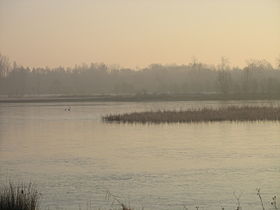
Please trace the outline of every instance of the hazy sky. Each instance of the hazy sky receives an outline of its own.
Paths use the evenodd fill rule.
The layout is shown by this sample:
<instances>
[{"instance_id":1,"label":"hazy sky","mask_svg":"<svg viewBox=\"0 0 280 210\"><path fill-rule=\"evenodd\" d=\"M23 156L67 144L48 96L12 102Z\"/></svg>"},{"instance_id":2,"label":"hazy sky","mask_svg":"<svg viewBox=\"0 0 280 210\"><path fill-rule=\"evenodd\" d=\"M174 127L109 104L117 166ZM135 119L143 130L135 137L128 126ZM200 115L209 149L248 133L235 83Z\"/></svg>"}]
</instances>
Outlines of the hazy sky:
<instances>
[{"instance_id":1,"label":"hazy sky","mask_svg":"<svg viewBox=\"0 0 280 210\"><path fill-rule=\"evenodd\" d=\"M117 64L128 67L141 67L154 63L174 63L181 64L190 62L193 56L202 62L215 64L219 62L221 56L227 57L233 65L243 66L249 58L265 59L274 64L276 59L280 54L280 0L0 0L0 52L20 64L27 66L72 66L76 64L95 62L103 62L107 64Z\"/></svg>"}]
</instances>

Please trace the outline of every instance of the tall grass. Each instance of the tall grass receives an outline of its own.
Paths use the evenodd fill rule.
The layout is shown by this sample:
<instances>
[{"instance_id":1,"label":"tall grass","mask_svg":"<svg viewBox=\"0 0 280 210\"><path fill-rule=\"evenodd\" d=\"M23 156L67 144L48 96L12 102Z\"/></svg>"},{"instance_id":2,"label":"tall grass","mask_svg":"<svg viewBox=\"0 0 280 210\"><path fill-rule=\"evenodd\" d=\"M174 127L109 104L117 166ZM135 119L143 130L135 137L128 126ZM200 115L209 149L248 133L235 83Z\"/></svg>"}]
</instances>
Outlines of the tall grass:
<instances>
[{"instance_id":1,"label":"tall grass","mask_svg":"<svg viewBox=\"0 0 280 210\"><path fill-rule=\"evenodd\" d=\"M39 197L39 193L31 183L27 185L25 184L16 184L10 183L0 187L0 210L39 210L39 202L38 204ZM108 191L107 191L105 199L111 203L110 210L137 210L134 208L132 208L121 201L119 196L114 195ZM243 193L236 195L234 191L233 194L237 202L236 210L242 210L240 199ZM271 206L267 209L279 210L276 201L276 196L272 196ZM262 196L260 192L260 188L257 188L257 195L261 202L261 206L263 210L266 210L265 205L263 201ZM197 210L201 209L199 205L194 206L190 207L183 205L181 209L188 210ZM114 208L113 206L116 204L118 207ZM94 210L91 207L87 210ZM227 210L223 207L221 207L222 210ZM79 210L83 209L80 206ZM144 207L141 208L144 210ZM100 209L102 208L97 208Z\"/></svg>"},{"instance_id":2,"label":"tall grass","mask_svg":"<svg viewBox=\"0 0 280 210\"><path fill-rule=\"evenodd\" d=\"M201 122L226 121L280 121L280 107L251 106L228 106L230 107L216 108L218 109L210 108L192 109L177 111L173 111L163 110L157 111L137 112L121 114L111 114L103 117L102 119L106 122L111 122L134 123L172 123Z\"/></svg>"},{"instance_id":3,"label":"tall grass","mask_svg":"<svg viewBox=\"0 0 280 210\"><path fill-rule=\"evenodd\" d=\"M8 185L1 186L0 189L0 210L37 210L39 209L39 205L38 200L39 202L39 194L38 192L31 183L27 185L25 184L15 184L10 182Z\"/></svg>"}]
</instances>

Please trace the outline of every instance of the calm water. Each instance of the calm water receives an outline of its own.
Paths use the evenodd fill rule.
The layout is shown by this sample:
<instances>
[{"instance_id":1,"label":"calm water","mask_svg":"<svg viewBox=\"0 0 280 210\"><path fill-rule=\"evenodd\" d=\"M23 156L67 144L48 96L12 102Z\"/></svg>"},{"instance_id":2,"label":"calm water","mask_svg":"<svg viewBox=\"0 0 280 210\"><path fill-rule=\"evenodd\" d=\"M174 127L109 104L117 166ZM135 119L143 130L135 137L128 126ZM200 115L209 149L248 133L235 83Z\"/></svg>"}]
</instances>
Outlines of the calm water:
<instances>
[{"instance_id":1,"label":"calm water","mask_svg":"<svg viewBox=\"0 0 280 210\"><path fill-rule=\"evenodd\" d=\"M228 122L210 123L179 124L143 125L108 124L101 121L101 116L106 114L148 110L169 109L182 109L206 106L225 106L229 104L239 104L240 102L169 102L147 103L122 103L76 103L66 104L60 103L0 104L0 183L5 183L9 180L24 181L31 181L36 184L41 194L41 203L42 209L63 209L94 208L101 207L105 209L111 207L112 199L108 201L105 197L107 190L124 202L130 203L132 207L150 209L182 209L185 204L190 210L200 205L200 209L234 209L236 202L232 193L242 194L240 199L243 209L252 210L262 209L256 193L257 186L261 188L265 203L268 207L272 196L280 194L280 123L270 122L252 122L232 123ZM271 105L265 102L241 102L249 105L262 104ZM71 112L64 111L65 106L72 106ZM280 105L279 100L272 103Z\"/></svg>"}]
</instances>

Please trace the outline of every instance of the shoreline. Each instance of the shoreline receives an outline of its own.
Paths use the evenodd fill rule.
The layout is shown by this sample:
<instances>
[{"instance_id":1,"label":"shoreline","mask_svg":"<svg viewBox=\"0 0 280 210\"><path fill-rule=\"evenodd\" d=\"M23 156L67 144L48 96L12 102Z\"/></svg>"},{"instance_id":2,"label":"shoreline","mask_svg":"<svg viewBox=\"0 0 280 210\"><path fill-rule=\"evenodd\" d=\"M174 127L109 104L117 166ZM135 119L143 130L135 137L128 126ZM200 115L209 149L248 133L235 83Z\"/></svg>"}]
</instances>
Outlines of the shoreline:
<instances>
[{"instance_id":1,"label":"shoreline","mask_svg":"<svg viewBox=\"0 0 280 210\"><path fill-rule=\"evenodd\" d=\"M41 103L64 102L138 102L177 101L230 101L234 100L238 101L245 100L280 100L280 95L276 94L229 94L225 95L221 94L143 94L139 95L134 95L76 95L69 96L71 95L48 96L50 95L44 96L45 95L33 96L9 97L8 96L0 97L0 104L3 103Z\"/></svg>"}]
</instances>

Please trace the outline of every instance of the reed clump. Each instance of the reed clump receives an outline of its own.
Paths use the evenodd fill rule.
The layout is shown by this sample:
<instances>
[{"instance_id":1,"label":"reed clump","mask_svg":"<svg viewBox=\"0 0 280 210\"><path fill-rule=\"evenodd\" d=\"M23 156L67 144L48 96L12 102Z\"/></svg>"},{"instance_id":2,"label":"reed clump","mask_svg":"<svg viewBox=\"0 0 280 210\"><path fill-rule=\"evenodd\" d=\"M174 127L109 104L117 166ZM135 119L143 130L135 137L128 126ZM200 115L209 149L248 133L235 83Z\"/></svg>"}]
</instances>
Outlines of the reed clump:
<instances>
[{"instance_id":1,"label":"reed clump","mask_svg":"<svg viewBox=\"0 0 280 210\"><path fill-rule=\"evenodd\" d=\"M0 189L0 210L38 210L39 208L39 194L38 192L31 183L27 185L25 184L18 184L10 183L7 185L1 186Z\"/></svg>"},{"instance_id":2,"label":"reed clump","mask_svg":"<svg viewBox=\"0 0 280 210\"><path fill-rule=\"evenodd\" d=\"M108 122L134 123L178 123L201 122L228 121L280 121L280 107L252 106L227 106L229 107L213 108L190 109L186 110L174 111L163 110L155 111L137 112L121 114L111 114L103 117L103 121Z\"/></svg>"}]
</instances>

